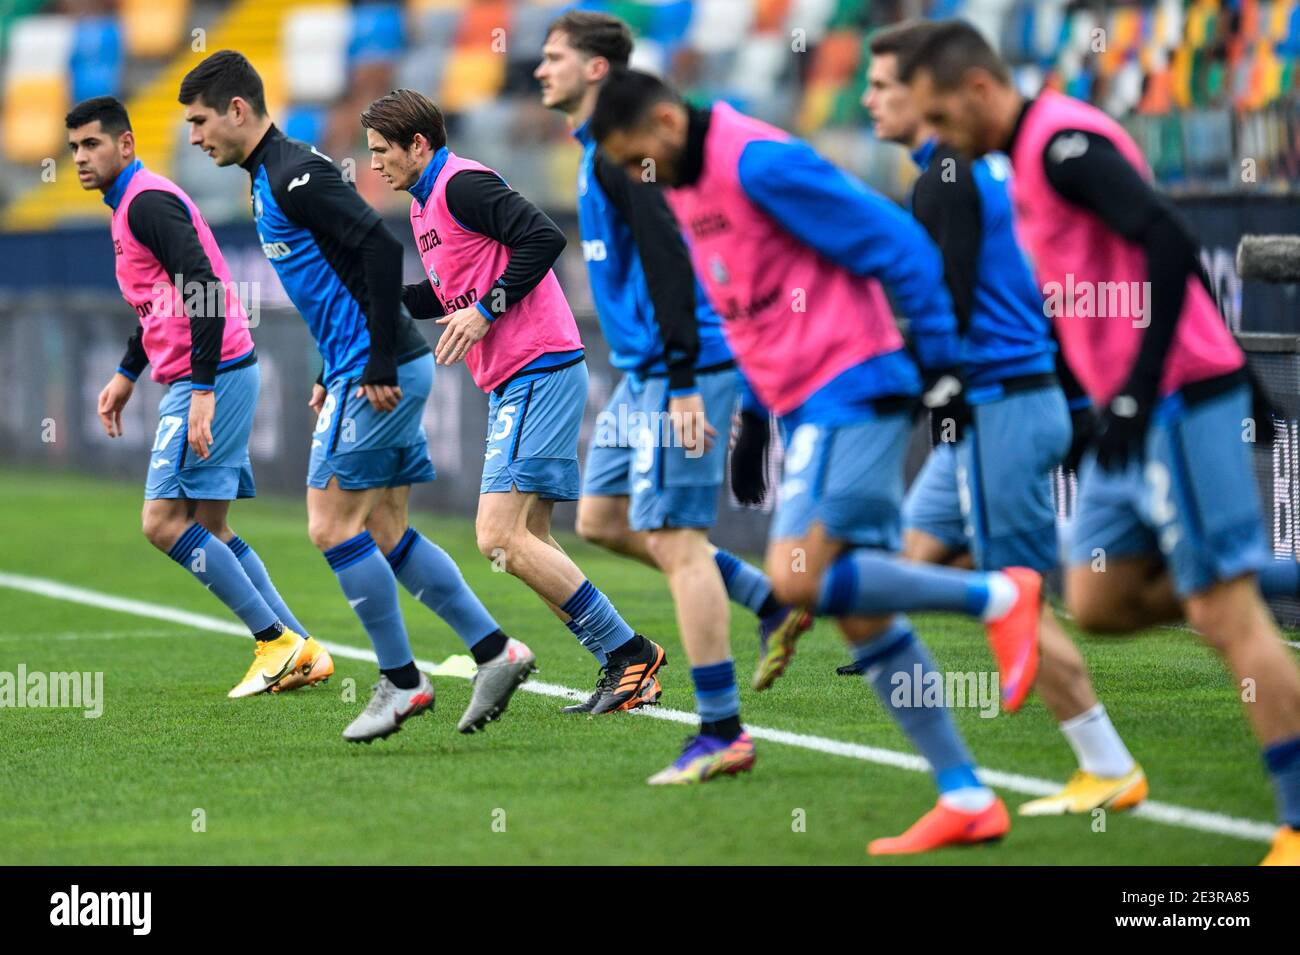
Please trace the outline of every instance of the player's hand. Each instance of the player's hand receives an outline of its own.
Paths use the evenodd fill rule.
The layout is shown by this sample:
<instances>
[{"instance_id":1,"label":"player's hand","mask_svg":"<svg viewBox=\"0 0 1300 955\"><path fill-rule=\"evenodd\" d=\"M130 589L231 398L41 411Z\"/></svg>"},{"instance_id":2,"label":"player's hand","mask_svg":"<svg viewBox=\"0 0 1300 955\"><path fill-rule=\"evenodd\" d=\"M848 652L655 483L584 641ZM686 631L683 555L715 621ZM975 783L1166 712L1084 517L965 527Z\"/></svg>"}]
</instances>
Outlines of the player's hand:
<instances>
[{"instance_id":1,"label":"player's hand","mask_svg":"<svg viewBox=\"0 0 1300 955\"><path fill-rule=\"evenodd\" d=\"M757 505L761 503L766 492L765 452L769 439L769 416L744 410L741 414L741 428L731 455L731 488L737 500L745 505Z\"/></svg>"},{"instance_id":2,"label":"player's hand","mask_svg":"<svg viewBox=\"0 0 1300 955\"><path fill-rule=\"evenodd\" d=\"M1098 427L1097 417L1090 407L1076 408L1071 413L1072 437L1071 444L1061 465L1068 471L1078 471L1083 455L1088 447L1094 440Z\"/></svg>"},{"instance_id":3,"label":"player's hand","mask_svg":"<svg viewBox=\"0 0 1300 955\"><path fill-rule=\"evenodd\" d=\"M319 418L328 393L326 388L319 383L314 383L308 406L313 410L315 416Z\"/></svg>"},{"instance_id":4,"label":"player's hand","mask_svg":"<svg viewBox=\"0 0 1300 955\"><path fill-rule=\"evenodd\" d=\"M492 326L475 305L458 310L436 321L435 323L446 326L436 345L435 354L437 362L444 365L451 365L461 361L472 345L484 338Z\"/></svg>"},{"instance_id":5,"label":"player's hand","mask_svg":"<svg viewBox=\"0 0 1300 955\"><path fill-rule=\"evenodd\" d=\"M1152 402L1130 393L1121 393L1113 398L1100 417L1097 428L1096 442L1098 466L1107 471L1123 470L1132 461L1141 461L1144 455L1143 448L1149 424Z\"/></svg>"},{"instance_id":6,"label":"player's hand","mask_svg":"<svg viewBox=\"0 0 1300 955\"><path fill-rule=\"evenodd\" d=\"M134 383L120 372L115 374L101 391L97 401L97 414L108 437L113 438L122 436L121 412L133 393Z\"/></svg>"},{"instance_id":7,"label":"player's hand","mask_svg":"<svg viewBox=\"0 0 1300 955\"><path fill-rule=\"evenodd\" d=\"M215 412L215 395L213 390L191 391L189 409L187 439L190 449L203 460L209 458L211 445L213 441L211 426Z\"/></svg>"},{"instance_id":8,"label":"player's hand","mask_svg":"<svg viewBox=\"0 0 1300 955\"><path fill-rule=\"evenodd\" d=\"M920 403L922 408L928 409L930 416L931 441L933 446L943 443L955 443L960 441L964 430L971 420L971 412L966 402L963 383L954 369L929 372L925 379Z\"/></svg>"},{"instance_id":9,"label":"player's hand","mask_svg":"<svg viewBox=\"0 0 1300 955\"><path fill-rule=\"evenodd\" d=\"M688 456L697 457L707 453L714 446L717 432L707 419L703 397L698 393L670 398L668 408L671 422L679 445L686 450Z\"/></svg>"},{"instance_id":10,"label":"player's hand","mask_svg":"<svg viewBox=\"0 0 1300 955\"><path fill-rule=\"evenodd\" d=\"M402 392L399 386L378 384L359 385L354 397L363 397L367 399L375 411L382 413L390 412L396 409L402 397Z\"/></svg>"}]
</instances>

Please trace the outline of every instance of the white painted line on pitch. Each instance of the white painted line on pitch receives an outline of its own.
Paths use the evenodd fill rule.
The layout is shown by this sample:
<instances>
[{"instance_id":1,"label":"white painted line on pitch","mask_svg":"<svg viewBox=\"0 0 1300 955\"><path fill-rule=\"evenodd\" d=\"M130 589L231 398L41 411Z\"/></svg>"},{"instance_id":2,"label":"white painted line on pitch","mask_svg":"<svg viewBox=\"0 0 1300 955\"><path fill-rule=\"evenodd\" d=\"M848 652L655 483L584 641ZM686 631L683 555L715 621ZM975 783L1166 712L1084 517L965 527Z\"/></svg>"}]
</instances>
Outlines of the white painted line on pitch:
<instances>
[{"instance_id":1,"label":"white painted line on pitch","mask_svg":"<svg viewBox=\"0 0 1300 955\"><path fill-rule=\"evenodd\" d=\"M211 632L248 637L247 628L222 619L147 602L114 596L48 579L0 572L0 586L61 600L172 622ZM1276 825L1149 800L1131 811L1132 815L1162 824L1266 843L1272 841ZM918 755L794 732L747 725L747 730L754 738L915 772L929 772L928 763ZM1046 796L1059 790L1061 784L1044 779L980 767L977 774L991 786L1030 796ZM699 723L696 714L660 707L643 707L631 712L651 718L688 725ZM582 691L531 679L520 689L542 695L577 700L587 696ZM335 656L372 663L377 659L371 650L321 640L321 644ZM427 671L436 667L431 661L415 660L418 667Z\"/></svg>"}]
</instances>

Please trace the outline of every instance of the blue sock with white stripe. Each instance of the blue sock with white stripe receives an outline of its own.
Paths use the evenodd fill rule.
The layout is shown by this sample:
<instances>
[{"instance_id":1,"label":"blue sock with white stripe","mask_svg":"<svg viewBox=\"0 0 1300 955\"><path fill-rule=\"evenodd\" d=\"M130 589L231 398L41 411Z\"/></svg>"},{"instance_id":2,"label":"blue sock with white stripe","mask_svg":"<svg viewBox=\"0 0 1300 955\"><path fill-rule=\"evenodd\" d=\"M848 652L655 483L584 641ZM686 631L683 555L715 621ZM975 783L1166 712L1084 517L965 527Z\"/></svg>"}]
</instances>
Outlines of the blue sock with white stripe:
<instances>
[{"instance_id":1,"label":"blue sock with white stripe","mask_svg":"<svg viewBox=\"0 0 1300 955\"><path fill-rule=\"evenodd\" d=\"M907 611L947 611L966 614L987 620L996 619L1011 609L1018 595L1015 583L1000 572L985 573L906 561L880 551L858 548L841 555L823 575L816 614L830 616L864 615L876 616Z\"/></svg>"},{"instance_id":2,"label":"blue sock with white stripe","mask_svg":"<svg viewBox=\"0 0 1300 955\"><path fill-rule=\"evenodd\" d=\"M308 632L292 613L270 579L264 564L254 549L236 534L227 544L251 582L282 624L290 630L305 636Z\"/></svg>"},{"instance_id":3,"label":"blue sock with white stripe","mask_svg":"<svg viewBox=\"0 0 1300 955\"><path fill-rule=\"evenodd\" d=\"M608 658L598 641L571 618L566 624L567 628L574 634L584 648L591 652L602 668L606 665Z\"/></svg>"},{"instance_id":4,"label":"blue sock with white stripe","mask_svg":"<svg viewBox=\"0 0 1300 955\"><path fill-rule=\"evenodd\" d=\"M1264 750L1265 763L1276 794L1280 822L1294 829L1300 829L1300 735L1271 745Z\"/></svg>"},{"instance_id":5,"label":"blue sock with white stripe","mask_svg":"<svg viewBox=\"0 0 1300 955\"><path fill-rule=\"evenodd\" d=\"M396 579L388 562L381 553L368 530L325 551L324 556L338 579L345 596L360 620L374 647L380 670L396 670L412 662L413 656L399 607Z\"/></svg>"},{"instance_id":6,"label":"blue sock with white stripe","mask_svg":"<svg viewBox=\"0 0 1300 955\"><path fill-rule=\"evenodd\" d=\"M717 548L714 553L715 560L723 579L729 598L734 602L744 606L760 617L783 611L787 609L774 601L770 582L765 574L758 568L722 548Z\"/></svg>"},{"instance_id":7,"label":"blue sock with white stripe","mask_svg":"<svg viewBox=\"0 0 1300 955\"><path fill-rule=\"evenodd\" d=\"M414 597L448 624L457 634L467 647L472 648L484 638L500 629L494 619L467 584L458 566L442 548L430 541L413 528L409 527L387 559L396 577Z\"/></svg>"},{"instance_id":8,"label":"blue sock with white stripe","mask_svg":"<svg viewBox=\"0 0 1300 955\"><path fill-rule=\"evenodd\" d=\"M865 667L864 678L874 689L881 702L918 751L930 764L941 797L954 808L970 812L980 811L993 801L993 792L981 784L975 774L974 762L945 706L918 705L922 694L910 692L912 683L920 678L924 687L936 672L942 683L942 674L915 636L909 620L899 614L879 637L851 648L855 660Z\"/></svg>"},{"instance_id":9,"label":"blue sock with white stripe","mask_svg":"<svg viewBox=\"0 0 1300 955\"><path fill-rule=\"evenodd\" d=\"M214 593L249 629L254 635L265 634L278 623L277 614L267 603L249 578L238 559L228 546L196 521L183 532L168 552L168 556L191 572L203 585Z\"/></svg>"},{"instance_id":10,"label":"blue sock with white stripe","mask_svg":"<svg viewBox=\"0 0 1300 955\"><path fill-rule=\"evenodd\" d=\"M1300 564L1292 558L1281 560L1275 559L1267 561L1258 574L1259 587L1263 595L1267 598L1281 597L1294 599L1300 595Z\"/></svg>"},{"instance_id":11,"label":"blue sock with white stripe","mask_svg":"<svg viewBox=\"0 0 1300 955\"><path fill-rule=\"evenodd\" d=\"M575 592L560 608L583 631L596 643L607 657L632 639L635 632L621 617L606 596L594 587L589 580L585 580Z\"/></svg>"},{"instance_id":12,"label":"blue sock with white stripe","mask_svg":"<svg viewBox=\"0 0 1300 955\"><path fill-rule=\"evenodd\" d=\"M691 668L691 677L695 688L696 708L702 724L716 723L738 716L740 711L740 698L735 676L734 660L730 658L722 662Z\"/></svg>"}]
</instances>

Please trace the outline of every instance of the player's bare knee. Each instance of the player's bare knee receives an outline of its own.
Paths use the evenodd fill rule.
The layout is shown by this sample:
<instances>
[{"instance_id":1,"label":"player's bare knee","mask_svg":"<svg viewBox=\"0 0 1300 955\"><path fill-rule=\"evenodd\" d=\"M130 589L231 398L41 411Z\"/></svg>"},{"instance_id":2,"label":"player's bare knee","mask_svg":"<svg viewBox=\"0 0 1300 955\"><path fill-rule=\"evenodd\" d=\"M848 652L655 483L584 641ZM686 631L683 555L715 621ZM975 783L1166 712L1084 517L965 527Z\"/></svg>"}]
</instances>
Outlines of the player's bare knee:
<instances>
[{"instance_id":1,"label":"player's bare knee","mask_svg":"<svg viewBox=\"0 0 1300 955\"><path fill-rule=\"evenodd\" d=\"M495 560L510 552L514 539L513 531L494 522L481 522L476 525L476 543L479 551L487 560Z\"/></svg>"},{"instance_id":2,"label":"player's bare knee","mask_svg":"<svg viewBox=\"0 0 1300 955\"><path fill-rule=\"evenodd\" d=\"M774 598L780 603L787 606L813 606L817 601L819 588L816 581L810 573L794 569L787 565L769 563L767 571Z\"/></svg>"}]
</instances>

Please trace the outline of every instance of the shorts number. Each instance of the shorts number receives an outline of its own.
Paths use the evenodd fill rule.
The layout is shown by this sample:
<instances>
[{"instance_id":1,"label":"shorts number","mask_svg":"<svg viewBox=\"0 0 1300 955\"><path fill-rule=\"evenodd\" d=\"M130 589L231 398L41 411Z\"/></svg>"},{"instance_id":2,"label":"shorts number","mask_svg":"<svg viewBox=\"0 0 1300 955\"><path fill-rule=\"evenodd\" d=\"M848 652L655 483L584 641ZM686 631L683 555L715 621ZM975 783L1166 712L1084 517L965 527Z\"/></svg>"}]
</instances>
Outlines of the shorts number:
<instances>
[{"instance_id":1,"label":"shorts number","mask_svg":"<svg viewBox=\"0 0 1300 955\"><path fill-rule=\"evenodd\" d=\"M315 428L315 433L321 433L327 430L330 426L333 414L337 404L337 399L335 393L329 393L324 402L321 411L318 416Z\"/></svg>"},{"instance_id":2,"label":"shorts number","mask_svg":"<svg viewBox=\"0 0 1300 955\"><path fill-rule=\"evenodd\" d=\"M160 418L152 452L160 451L168 445L182 423L182 418L178 416L167 415Z\"/></svg>"},{"instance_id":3,"label":"shorts number","mask_svg":"<svg viewBox=\"0 0 1300 955\"><path fill-rule=\"evenodd\" d=\"M517 409L516 405L511 404L499 406L496 421L496 427L489 437L489 442L501 440L509 434L514 424L513 416Z\"/></svg>"}]
</instances>

